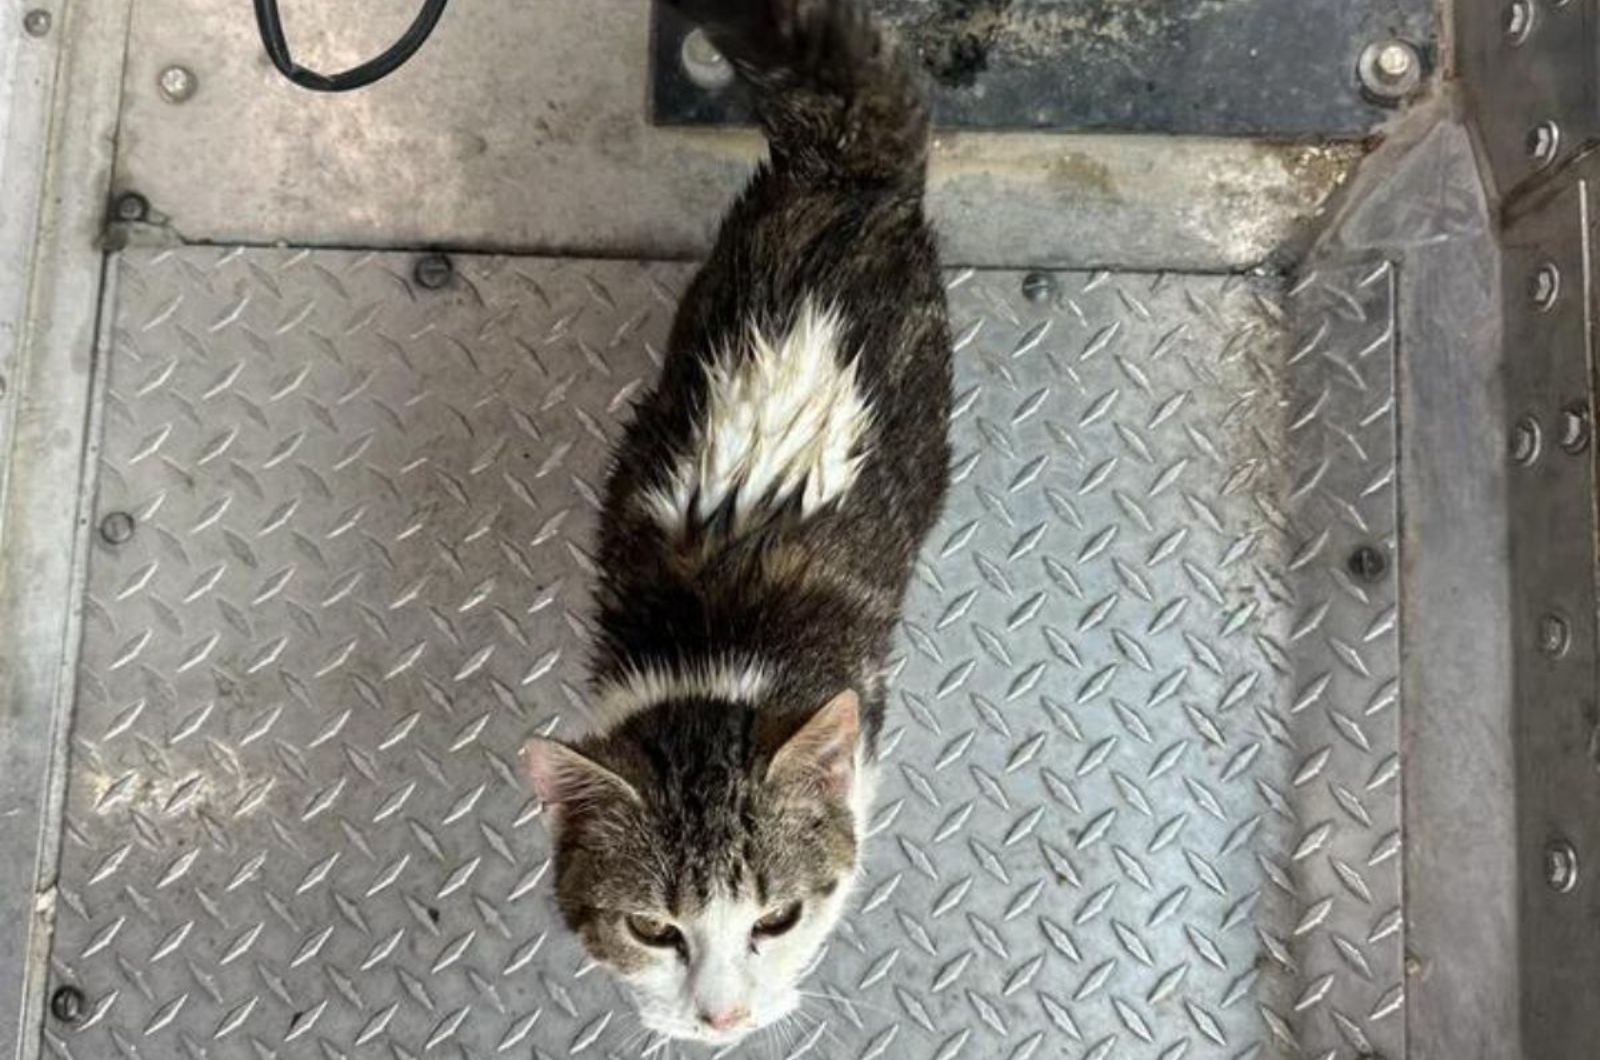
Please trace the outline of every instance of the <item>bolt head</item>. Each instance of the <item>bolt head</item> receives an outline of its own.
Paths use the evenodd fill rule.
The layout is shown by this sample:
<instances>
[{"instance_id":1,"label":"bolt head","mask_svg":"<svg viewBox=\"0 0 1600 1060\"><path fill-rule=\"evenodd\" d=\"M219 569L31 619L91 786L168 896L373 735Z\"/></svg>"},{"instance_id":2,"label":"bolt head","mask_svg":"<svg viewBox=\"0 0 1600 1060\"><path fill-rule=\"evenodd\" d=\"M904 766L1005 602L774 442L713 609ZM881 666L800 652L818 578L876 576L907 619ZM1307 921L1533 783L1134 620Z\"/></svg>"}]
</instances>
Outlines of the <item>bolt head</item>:
<instances>
[{"instance_id":1,"label":"bolt head","mask_svg":"<svg viewBox=\"0 0 1600 1060\"><path fill-rule=\"evenodd\" d=\"M1533 127L1527 135L1525 145L1529 160L1538 168L1545 168L1555 161L1560 149L1561 135L1559 126L1553 121L1544 121Z\"/></svg>"},{"instance_id":2,"label":"bolt head","mask_svg":"<svg viewBox=\"0 0 1600 1060\"><path fill-rule=\"evenodd\" d=\"M1397 106L1420 86L1423 73L1421 57L1414 46L1404 40L1390 39L1369 44L1360 55L1357 66L1358 79L1368 99L1382 105Z\"/></svg>"},{"instance_id":3,"label":"bolt head","mask_svg":"<svg viewBox=\"0 0 1600 1060\"><path fill-rule=\"evenodd\" d=\"M66 1023L75 1023L83 1018L86 1006L86 997L77 986L66 985L58 988L53 994L50 1001L50 1009L55 1018Z\"/></svg>"},{"instance_id":4,"label":"bolt head","mask_svg":"<svg viewBox=\"0 0 1600 1060\"><path fill-rule=\"evenodd\" d=\"M1529 298L1535 308L1541 312L1546 312L1553 308L1559 296L1561 287L1561 274L1559 269L1553 262L1544 262L1535 269L1529 281Z\"/></svg>"},{"instance_id":5,"label":"bolt head","mask_svg":"<svg viewBox=\"0 0 1600 1060\"><path fill-rule=\"evenodd\" d=\"M1532 30L1535 18L1535 11L1531 0L1511 0L1505 10L1503 25L1506 38L1514 46L1522 44L1528 37Z\"/></svg>"},{"instance_id":6,"label":"bolt head","mask_svg":"<svg viewBox=\"0 0 1600 1060\"><path fill-rule=\"evenodd\" d=\"M1562 616L1552 613L1540 617L1537 634L1539 651L1548 658L1554 659L1563 656L1570 649L1571 633L1569 624Z\"/></svg>"},{"instance_id":7,"label":"bolt head","mask_svg":"<svg viewBox=\"0 0 1600 1060\"><path fill-rule=\"evenodd\" d=\"M163 69L158 76L158 87L164 99L172 103L183 103L194 96L198 88L197 78L192 71L181 65L172 65Z\"/></svg>"},{"instance_id":8,"label":"bolt head","mask_svg":"<svg viewBox=\"0 0 1600 1060\"><path fill-rule=\"evenodd\" d=\"M427 290L439 290L449 285L454 277L453 264L448 256L441 254L426 254L417 259L413 271L413 279L418 286Z\"/></svg>"},{"instance_id":9,"label":"bolt head","mask_svg":"<svg viewBox=\"0 0 1600 1060\"><path fill-rule=\"evenodd\" d=\"M1411 71L1416 61L1416 56L1409 47L1399 42L1390 42L1380 47L1375 64L1379 73L1392 80L1399 80Z\"/></svg>"},{"instance_id":10,"label":"bolt head","mask_svg":"<svg viewBox=\"0 0 1600 1060\"><path fill-rule=\"evenodd\" d=\"M32 9L25 14L23 20L23 27L26 34L32 37L42 37L49 33L53 23L51 12L43 9Z\"/></svg>"},{"instance_id":11,"label":"bolt head","mask_svg":"<svg viewBox=\"0 0 1600 1060\"><path fill-rule=\"evenodd\" d=\"M1515 463L1525 466L1533 464L1542 453L1542 432L1537 420L1531 416L1525 416L1514 425L1510 434L1509 443L1510 456Z\"/></svg>"},{"instance_id":12,"label":"bolt head","mask_svg":"<svg viewBox=\"0 0 1600 1060\"><path fill-rule=\"evenodd\" d=\"M125 512L112 512L102 519L99 529L101 538L108 544L115 546L124 544L134 537L136 525L132 516Z\"/></svg>"},{"instance_id":13,"label":"bolt head","mask_svg":"<svg viewBox=\"0 0 1600 1060\"><path fill-rule=\"evenodd\" d=\"M703 29L697 28L686 35L680 49L680 63L685 74L698 87L707 91L718 91L730 85L735 78L735 71L732 65L713 44Z\"/></svg>"},{"instance_id":14,"label":"bolt head","mask_svg":"<svg viewBox=\"0 0 1600 1060\"><path fill-rule=\"evenodd\" d=\"M1374 584L1382 579L1387 569L1387 558L1381 549L1369 544L1364 544L1353 550L1347 560L1346 566L1353 579L1366 584Z\"/></svg>"},{"instance_id":15,"label":"bolt head","mask_svg":"<svg viewBox=\"0 0 1600 1060\"><path fill-rule=\"evenodd\" d=\"M1578 401L1567 405L1562 411L1562 426L1560 444L1562 450L1571 455L1581 454L1589 448L1591 435L1590 412L1586 402Z\"/></svg>"},{"instance_id":16,"label":"bolt head","mask_svg":"<svg viewBox=\"0 0 1600 1060\"><path fill-rule=\"evenodd\" d=\"M148 217L149 205L144 196L136 192L125 192L117 197L114 204L115 219L122 222L138 222L143 221Z\"/></svg>"},{"instance_id":17,"label":"bolt head","mask_svg":"<svg viewBox=\"0 0 1600 1060\"><path fill-rule=\"evenodd\" d=\"M1026 274L1022 281L1021 290L1024 297L1029 303L1037 305L1048 305L1056 300L1059 290L1059 284L1056 277L1052 273L1041 271L1034 271Z\"/></svg>"},{"instance_id":18,"label":"bolt head","mask_svg":"<svg viewBox=\"0 0 1600 1060\"><path fill-rule=\"evenodd\" d=\"M1545 881L1552 890L1558 893L1568 893L1576 888L1579 878L1579 867L1577 851L1569 841L1557 840L1550 843L1544 851L1543 868Z\"/></svg>"}]
</instances>

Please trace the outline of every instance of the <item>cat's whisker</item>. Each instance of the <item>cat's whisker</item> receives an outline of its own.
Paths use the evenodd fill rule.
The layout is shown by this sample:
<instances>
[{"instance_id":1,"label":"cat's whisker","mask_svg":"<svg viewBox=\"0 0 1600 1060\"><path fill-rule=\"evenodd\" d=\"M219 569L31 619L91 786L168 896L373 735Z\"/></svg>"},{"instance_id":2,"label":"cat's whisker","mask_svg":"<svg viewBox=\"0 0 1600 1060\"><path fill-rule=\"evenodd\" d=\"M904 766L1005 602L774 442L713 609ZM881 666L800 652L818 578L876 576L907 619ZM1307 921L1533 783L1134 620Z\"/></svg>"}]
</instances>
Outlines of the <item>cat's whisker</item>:
<instances>
[{"instance_id":1,"label":"cat's whisker","mask_svg":"<svg viewBox=\"0 0 1600 1060\"><path fill-rule=\"evenodd\" d=\"M839 994L833 994L822 992L800 990L796 992L805 998L826 1001L839 1008L853 1008L872 1011L898 1018L903 1014L887 1006Z\"/></svg>"},{"instance_id":2,"label":"cat's whisker","mask_svg":"<svg viewBox=\"0 0 1600 1060\"><path fill-rule=\"evenodd\" d=\"M761 1035L766 1051L774 1060L781 1060L785 1048L786 1030L790 1016L786 1015L763 1029Z\"/></svg>"}]
</instances>

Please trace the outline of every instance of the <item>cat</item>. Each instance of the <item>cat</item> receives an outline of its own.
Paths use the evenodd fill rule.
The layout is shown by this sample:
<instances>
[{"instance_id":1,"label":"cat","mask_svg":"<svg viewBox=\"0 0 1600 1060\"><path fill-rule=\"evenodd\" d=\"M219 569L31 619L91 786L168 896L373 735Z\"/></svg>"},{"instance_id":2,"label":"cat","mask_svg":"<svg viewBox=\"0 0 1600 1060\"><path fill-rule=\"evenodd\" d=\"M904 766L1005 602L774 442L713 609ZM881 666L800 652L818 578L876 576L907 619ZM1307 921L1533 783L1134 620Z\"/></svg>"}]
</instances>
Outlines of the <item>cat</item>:
<instances>
[{"instance_id":1,"label":"cat","mask_svg":"<svg viewBox=\"0 0 1600 1060\"><path fill-rule=\"evenodd\" d=\"M622 980L648 1029L670 1037L726 1046L796 1011L801 980L838 922L860 868L891 642L919 548L940 514L949 478L952 347L935 239L923 211L929 115L916 77L855 0L672 0L729 59L752 91L770 153L725 217L710 256L681 298L657 387L639 402L615 452L600 517L592 687L595 730L571 742L534 738L524 756L553 837L557 907L590 955Z\"/></svg>"}]
</instances>

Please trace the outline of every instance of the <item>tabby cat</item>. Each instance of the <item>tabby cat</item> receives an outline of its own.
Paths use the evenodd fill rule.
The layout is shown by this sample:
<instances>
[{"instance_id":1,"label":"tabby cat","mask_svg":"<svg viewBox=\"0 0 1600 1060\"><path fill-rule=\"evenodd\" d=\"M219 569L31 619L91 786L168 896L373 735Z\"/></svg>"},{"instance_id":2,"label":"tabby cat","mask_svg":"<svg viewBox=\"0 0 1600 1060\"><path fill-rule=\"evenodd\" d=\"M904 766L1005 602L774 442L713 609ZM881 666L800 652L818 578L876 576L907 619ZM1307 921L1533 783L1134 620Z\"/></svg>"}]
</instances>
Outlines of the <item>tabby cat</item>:
<instances>
[{"instance_id":1,"label":"tabby cat","mask_svg":"<svg viewBox=\"0 0 1600 1060\"><path fill-rule=\"evenodd\" d=\"M673 0L704 29L751 89L771 153L724 219L712 253L681 299L657 387L640 402L614 456L599 533L598 638L593 663L594 730L572 742L533 739L525 758L553 834L558 908L592 956L623 979L649 1028L672 1037L726 1045L796 1010L800 984L839 918L858 874L886 696L886 662L916 556L941 509L948 481L952 348L934 238L923 213L928 116L918 82L858 3L847 0Z\"/></svg>"}]
</instances>

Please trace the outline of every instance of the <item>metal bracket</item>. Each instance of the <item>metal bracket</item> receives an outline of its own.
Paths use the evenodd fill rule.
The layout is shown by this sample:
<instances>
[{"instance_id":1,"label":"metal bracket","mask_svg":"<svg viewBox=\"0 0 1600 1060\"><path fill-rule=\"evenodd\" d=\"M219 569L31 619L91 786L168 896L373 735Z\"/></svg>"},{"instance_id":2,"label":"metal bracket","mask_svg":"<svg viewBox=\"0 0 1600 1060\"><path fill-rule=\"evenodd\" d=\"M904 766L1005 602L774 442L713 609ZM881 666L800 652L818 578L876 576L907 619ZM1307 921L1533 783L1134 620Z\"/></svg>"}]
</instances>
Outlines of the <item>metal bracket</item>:
<instances>
[{"instance_id":1,"label":"metal bracket","mask_svg":"<svg viewBox=\"0 0 1600 1060\"><path fill-rule=\"evenodd\" d=\"M1600 928L1592 914L1600 882L1600 713L1596 701L1595 479L1591 396L1593 179L1581 173L1578 178L1548 192L1507 224L1504 262L1504 369L1511 427L1509 436L1514 679L1517 702L1517 777L1523 1025L1526 1056L1587 1056L1600 1034L1600 1012L1592 1003L1594 984L1600 980Z\"/></svg>"},{"instance_id":2,"label":"metal bracket","mask_svg":"<svg viewBox=\"0 0 1600 1060\"><path fill-rule=\"evenodd\" d=\"M1496 181L1503 194L1577 156L1600 130L1595 122L1596 87L1595 20L1593 5L1579 0L1505 0L1495 3L1473 2L1458 5L1460 70Z\"/></svg>"}]
</instances>

